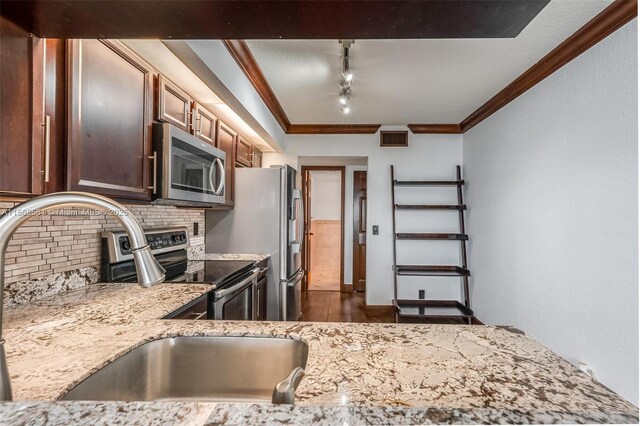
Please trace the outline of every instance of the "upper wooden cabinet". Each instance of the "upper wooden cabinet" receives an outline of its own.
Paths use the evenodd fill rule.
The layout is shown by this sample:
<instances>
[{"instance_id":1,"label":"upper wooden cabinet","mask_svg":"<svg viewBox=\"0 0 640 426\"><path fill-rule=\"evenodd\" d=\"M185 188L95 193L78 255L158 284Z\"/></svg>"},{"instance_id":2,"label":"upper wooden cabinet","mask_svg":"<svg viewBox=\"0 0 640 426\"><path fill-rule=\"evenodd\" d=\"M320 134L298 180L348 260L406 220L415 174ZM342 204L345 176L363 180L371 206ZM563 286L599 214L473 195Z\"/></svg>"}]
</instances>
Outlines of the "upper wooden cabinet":
<instances>
[{"instance_id":1,"label":"upper wooden cabinet","mask_svg":"<svg viewBox=\"0 0 640 426\"><path fill-rule=\"evenodd\" d=\"M4 17L0 17L0 37L2 41L0 54L0 193L17 196L42 194L43 184L43 137L44 133L43 88L44 40L34 37Z\"/></svg>"},{"instance_id":2,"label":"upper wooden cabinet","mask_svg":"<svg viewBox=\"0 0 640 426\"><path fill-rule=\"evenodd\" d=\"M225 161L225 180L226 184L225 189L225 200L226 204L232 206L234 202L234 198L235 156L237 132L218 119L218 127L216 141L217 141L216 146L220 149L225 152L226 156Z\"/></svg>"},{"instance_id":3,"label":"upper wooden cabinet","mask_svg":"<svg viewBox=\"0 0 640 426\"><path fill-rule=\"evenodd\" d=\"M157 85L156 120L170 123L188 132L191 131L191 109L193 101L189 95L162 75L158 75L156 87Z\"/></svg>"},{"instance_id":4,"label":"upper wooden cabinet","mask_svg":"<svg viewBox=\"0 0 640 426\"><path fill-rule=\"evenodd\" d=\"M251 167L252 162L251 159L251 145L240 136L238 136L237 141L236 155L235 159L239 166L246 167Z\"/></svg>"},{"instance_id":5,"label":"upper wooden cabinet","mask_svg":"<svg viewBox=\"0 0 640 426\"><path fill-rule=\"evenodd\" d=\"M258 168L262 167L262 152L254 147L252 147L252 167L254 167Z\"/></svg>"},{"instance_id":6,"label":"upper wooden cabinet","mask_svg":"<svg viewBox=\"0 0 640 426\"><path fill-rule=\"evenodd\" d=\"M196 102L193 102L193 134L199 138L215 146L215 136L217 119L213 114Z\"/></svg>"},{"instance_id":7,"label":"upper wooden cabinet","mask_svg":"<svg viewBox=\"0 0 640 426\"><path fill-rule=\"evenodd\" d=\"M69 190L80 190L118 197L149 200L151 196L149 188L151 163L150 159L151 147L150 126L151 118L152 68L119 42L100 40L71 40L68 46L68 143L67 186Z\"/></svg>"}]
</instances>

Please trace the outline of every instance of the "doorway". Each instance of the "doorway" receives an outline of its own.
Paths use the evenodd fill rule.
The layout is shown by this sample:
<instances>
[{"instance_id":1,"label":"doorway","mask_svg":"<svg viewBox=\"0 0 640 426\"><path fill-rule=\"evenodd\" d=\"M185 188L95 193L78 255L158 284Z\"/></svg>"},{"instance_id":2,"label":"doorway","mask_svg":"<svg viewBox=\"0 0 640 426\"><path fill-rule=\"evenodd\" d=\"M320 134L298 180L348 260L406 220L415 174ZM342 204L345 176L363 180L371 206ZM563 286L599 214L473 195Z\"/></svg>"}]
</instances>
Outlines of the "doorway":
<instances>
[{"instance_id":1,"label":"doorway","mask_svg":"<svg viewBox=\"0 0 640 426\"><path fill-rule=\"evenodd\" d=\"M305 208L305 242L303 250L303 257L305 265L305 273L304 289L312 291L345 291L344 278L344 227L345 167L337 166L302 166L304 204Z\"/></svg>"}]
</instances>

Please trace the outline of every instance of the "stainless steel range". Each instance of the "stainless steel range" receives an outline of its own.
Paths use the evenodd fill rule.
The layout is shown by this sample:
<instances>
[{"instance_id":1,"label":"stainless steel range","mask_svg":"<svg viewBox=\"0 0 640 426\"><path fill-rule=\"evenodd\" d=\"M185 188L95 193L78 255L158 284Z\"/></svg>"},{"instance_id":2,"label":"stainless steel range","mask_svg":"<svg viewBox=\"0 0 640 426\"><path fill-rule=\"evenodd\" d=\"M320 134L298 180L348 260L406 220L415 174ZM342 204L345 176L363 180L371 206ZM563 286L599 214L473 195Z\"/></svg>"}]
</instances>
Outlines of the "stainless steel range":
<instances>
[{"instance_id":1,"label":"stainless steel range","mask_svg":"<svg viewBox=\"0 0 640 426\"><path fill-rule=\"evenodd\" d=\"M260 299L267 295L258 291L258 277L260 273L267 274L259 269L256 261L225 260L189 261L187 255L187 249L190 245L187 227L168 228L145 230L146 239L154 255L166 271L166 283L204 283L212 285L212 290L206 297L196 300L188 313L178 312L172 317L179 318L241 320L254 320L260 317ZM106 282L135 282L137 278L129 238L123 230L122 232L102 232L102 280Z\"/></svg>"}]
</instances>

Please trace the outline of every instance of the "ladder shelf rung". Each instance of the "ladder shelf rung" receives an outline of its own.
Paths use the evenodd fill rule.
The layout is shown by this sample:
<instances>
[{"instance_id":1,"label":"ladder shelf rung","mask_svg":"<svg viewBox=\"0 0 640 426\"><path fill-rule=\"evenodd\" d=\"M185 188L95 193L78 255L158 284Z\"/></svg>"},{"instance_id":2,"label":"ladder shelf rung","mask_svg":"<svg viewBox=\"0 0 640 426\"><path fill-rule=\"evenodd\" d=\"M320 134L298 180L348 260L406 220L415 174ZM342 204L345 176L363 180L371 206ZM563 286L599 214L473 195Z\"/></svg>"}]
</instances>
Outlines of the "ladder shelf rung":
<instances>
[{"instance_id":1,"label":"ladder shelf rung","mask_svg":"<svg viewBox=\"0 0 640 426\"><path fill-rule=\"evenodd\" d=\"M470 276L470 272L468 269L455 265L396 265L395 267L397 275L416 276Z\"/></svg>"},{"instance_id":2,"label":"ladder shelf rung","mask_svg":"<svg viewBox=\"0 0 640 426\"><path fill-rule=\"evenodd\" d=\"M468 240L468 235L464 234L448 233L396 233L396 239L401 240L461 240Z\"/></svg>"},{"instance_id":3,"label":"ladder shelf rung","mask_svg":"<svg viewBox=\"0 0 640 426\"><path fill-rule=\"evenodd\" d=\"M430 181L406 181L394 180L394 185L397 186L460 186L464 185L465 181L463 180L456 180L450 181L446 180Z\"/></svg>"},{"instance_id":4,"label":"ladder shelf rung","mask_svg":"<svg viewBox=\"0 0 640 426\"><path fill-rule=\"evenodd\" d=\"M458 301L454 300L405 300L396 300L396 308L400 316L418 318L470 318L474 315L472 310L468 308Z\"/></svg>"},{"instance_id":5,"label":"ladder shelf rung","mask_svg":"<svg viewBox=\"0 0 640 426\"><path fill-rule=\"evenodd\" d=\"M466 205L413 205L399 204L395 204L395 209L398 210L466 210Z\"/></svg>"}]
</instances>

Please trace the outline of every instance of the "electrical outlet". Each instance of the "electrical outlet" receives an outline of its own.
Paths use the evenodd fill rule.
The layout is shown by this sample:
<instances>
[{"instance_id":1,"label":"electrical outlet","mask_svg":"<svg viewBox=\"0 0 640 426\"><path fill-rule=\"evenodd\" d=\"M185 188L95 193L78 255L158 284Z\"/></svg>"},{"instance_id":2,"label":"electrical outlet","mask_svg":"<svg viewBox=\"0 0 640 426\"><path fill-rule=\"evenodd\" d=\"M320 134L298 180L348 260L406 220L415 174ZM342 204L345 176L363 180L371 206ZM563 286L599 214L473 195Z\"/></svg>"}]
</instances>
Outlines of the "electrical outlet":
<instances>
[{"instance_id":1,"label":"electrical outlet","mask_svg":"<svg viewBox=\"0 0 640 426\"><path fill-rule=\"evenodd\" d=\"M592 377L594 377L594 372L592 366L584 362L579 362L578 364L578 368L583 372L587 374Z\"/></svg>"},{"instance_id":2,"label":"electrical outlet","mask_svg":"<svg viewBox=\"0 0 640 426\"><path fill-rule=\"evenodd\" d=\"M426 294L425 290L419 290L419 293L418 298L421 299L425 299Z\"/></svg>"},{"instance_id":3,"label":"electrical outlet","mask_svg":"<svg viewBox=\"0 0 640 426\"><path fill-rule=\"evenodd\" d=\"M372 230L373 235L379 235L379 226L377 225L373 225Z\"/></svg>"}]
</instances>

